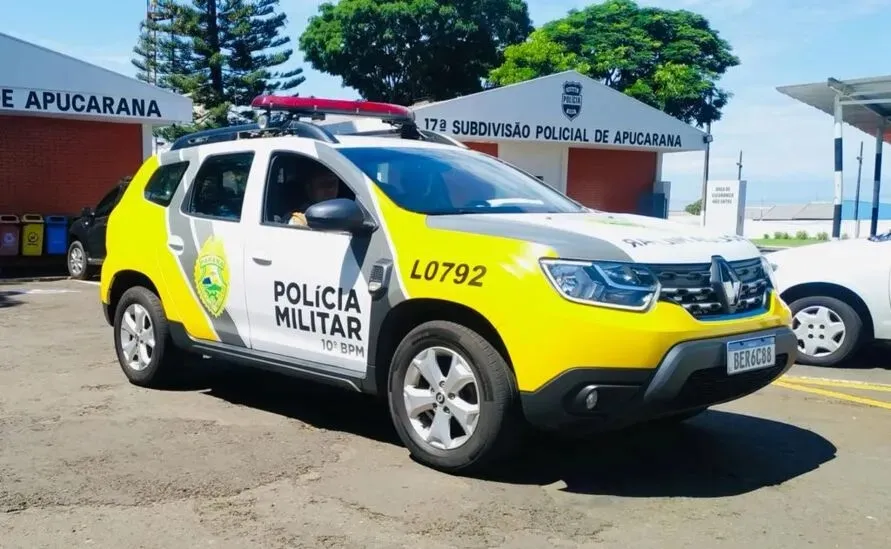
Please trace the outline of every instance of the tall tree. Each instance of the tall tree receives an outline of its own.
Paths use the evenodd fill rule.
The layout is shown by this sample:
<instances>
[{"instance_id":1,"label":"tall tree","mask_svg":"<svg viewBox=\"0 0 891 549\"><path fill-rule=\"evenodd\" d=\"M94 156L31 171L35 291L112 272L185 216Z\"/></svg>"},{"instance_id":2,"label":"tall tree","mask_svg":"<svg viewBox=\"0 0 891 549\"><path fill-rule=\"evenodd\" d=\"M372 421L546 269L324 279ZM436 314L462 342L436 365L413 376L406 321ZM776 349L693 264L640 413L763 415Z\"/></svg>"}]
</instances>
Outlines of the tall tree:
<instances>
[{"instance_id":1,"label":"tall tree","mask_svg":"<svg viewBox=\"0 0 891 549\"><path fill-rule=\"evenodd\" d=\"M146 21L136 49L134 63L143 76L157 69L159 85L190 96L196 107L197 114L193 125L168 129L163 133L171 138L199 129L225 126L230 122L234 109L246 107L254 97L266 92L291 91L304 81L301 68L284 71L274 70L290 60L294 50L284 47L291 39L280 34L287 20L285 14L276 12L280 0L159 0L159 12L163 3L166 20L161 22ZM154 53L166 48L177 51L176 62L156 63ZM164 30L156 34L147 31L155 29Z\"/></svg>"},{"instance_id":2,"label":"tall tree","mask_svg":"<svg viewBox=\"0 0 891 549\"><path fill-rule=\"evenodd\" d=\"M686 10L670 10L638 6L633 0L607 0L580 10L571 10L566 17L546 24L532 35L528 41L509 47L505 53L505 62L489 74L489 81L496 86L511 84L562 70L574 69L682 120L700 126L719 120L731 94L717 85L718 80L729 68L739 65L740 61L732 52L731 46L714 30L703 16Z\"/></svg>"},{"instance_id":3,"label":"tall tree","mask_svg":"<svg viewBox=\"0 0 891 549\"><path fill-rule=\"evenodd\" d=\"M482 90L484 76L502 62L504 48L525 39L532 29L525 0L340 0L321 4L317 15L312 17L298 42L305 57L317 70L341 77L345 85L355 88L366 99L408 104L423 99L441 100Z\"/></svg>"},{"instance_id":4,"label":"tall tree","mask_svg":"<svg viewBox=\"0 0 891 549\"><path fill-rule=\"evenodd\" d=\"M172 0L157 0L152 16L141 23L139 37L133 51L134 55L130 62L137 68L136 78L141 80L178 93L186 92L177 82L176 75L187 73L192 53L190 41L182 35L183 31L178 14L180 7Z\"/></svg>"},{"instance_id":5,"label":"tall tree","mask_svg":"<svg viewBox=\"0 0 891 549\"><path fill-rule=\"evenodd\" d=\"M228 65L225 81L228 99L237 105L245 105L262 93L292 90L305 81L302 68L281 72L274 72L270 70L287 62L293 54L293 49L278 50L290 42L290 37L279 35L286 22L286 14L274 12L280 0L256 0L252 2L243 0L229 0L223 3L223 13L229 15L221 19L221 28L225 47L229 50Z\"/></svg>"}]
</instances>

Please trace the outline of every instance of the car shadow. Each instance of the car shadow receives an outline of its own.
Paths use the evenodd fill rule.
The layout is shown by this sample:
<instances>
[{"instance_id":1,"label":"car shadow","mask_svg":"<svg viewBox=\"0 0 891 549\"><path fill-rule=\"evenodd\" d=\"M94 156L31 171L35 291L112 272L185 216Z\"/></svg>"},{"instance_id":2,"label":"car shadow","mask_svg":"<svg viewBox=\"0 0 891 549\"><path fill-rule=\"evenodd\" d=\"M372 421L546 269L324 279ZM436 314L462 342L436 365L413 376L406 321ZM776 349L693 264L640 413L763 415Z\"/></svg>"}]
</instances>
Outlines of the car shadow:
<instances>
[{"instance_id":1,"label":"car shadow","mask_svg":"<svg viewBox=\"0 0 891 549\"><path fill-rule=\"evenodd\" d=\"M562 482L559 491L582 494L633 497L669 497L714 498L738 495L783 483L814 470L835 457L837 449L830 441L811 431L778 421L729 412L710 410L687 422L667 427L641 427L604 435L579 443L541 434L536 444L527 444L523 459L507 464L487 480L515 484L549 485Z\"/></svg>"},{"instance_id":2,"label":"car shadow","mask_svg":"<svg viewBox=\"0 0 891 549\"><path fill-rule=\"evenodd\" d=\"M242 367L218 360L196 360L189 362L185 373L167 390L194 391L238 405L250 407L294 419L320 429L347 432L387 444L402 445L392 425L385 402L381 399L340 388L255 369Z\"/></svg>"},{"instance_id":3,"label":"car shadow","mask_svg":"<svg viewBox=\"0 0 891 549\"><path fill-rule=\"evenodd\" d=\"M879 341L864 346L848 361L844 364L838 366L837 368L856 370L887 370L891 371L891 342Z\"/></svg>"},{"instance_id":4,"label":"car shadow","mask_svg":"<svg viewBox=\"0 0 891 549\"><path fill-rule=\"evenodd\" d=\"M778 421L723 411L709 411L682 424L660 428L645 426L577 441L538 433L530 436L517 458L498 465L494 472L476 477L491 482L524 485L550 485L562 483L561 491L583 494L634 497L674 497L717 498L747 493L764 487L778 485L814 470L835 457L837 449L830 441L811 431ZM215 360L204 360L192 366L192 390L239 405L251 407L294 419L325 430L345 432L401 447L384 401L365 395L267 372L234 366Z\"/></svg>"},{"instance_id":5,"label":"car shadow","mask_svg":"<svg viewBox=\"0 0 891 549\"><path fill-rule=\"evenodd\" d=\"M22 295L26 292L15 290L0 290L0 309L14 307L25 303L14 296Z\"/></svg>"}]
</instances>

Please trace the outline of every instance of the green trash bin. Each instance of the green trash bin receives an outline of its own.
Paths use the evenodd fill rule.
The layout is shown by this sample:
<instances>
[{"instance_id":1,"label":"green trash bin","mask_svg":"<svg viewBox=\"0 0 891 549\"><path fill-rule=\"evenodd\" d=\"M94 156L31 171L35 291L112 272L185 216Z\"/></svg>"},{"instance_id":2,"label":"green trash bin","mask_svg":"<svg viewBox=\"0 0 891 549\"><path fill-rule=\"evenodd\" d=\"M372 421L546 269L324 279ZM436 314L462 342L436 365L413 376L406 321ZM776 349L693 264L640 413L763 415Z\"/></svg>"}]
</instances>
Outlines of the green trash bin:
<instances>
[{"instance_id":1,"label":"green trash bin","mask_svg":"<svg viewBox=\"0 0 891 549\"><path fill-rule=\"evenodd\" d=\"M20 233L21 229L19 216L10 214L0 214L0 256L15 256L19 254L20 240Z\"/></svg>"},{"instance_id":2,"label":"green trash bin","mask_svg":"<svg viewBox=\"0 0 891 549\"><path fill-rule=\"evenodd\" d=\"M22 235L21 239L23 256L41 256L43 252L44 226L44 221L42 216L38 214L26 214L21 217L22 229Z\"/></svg>"}]
</instances>

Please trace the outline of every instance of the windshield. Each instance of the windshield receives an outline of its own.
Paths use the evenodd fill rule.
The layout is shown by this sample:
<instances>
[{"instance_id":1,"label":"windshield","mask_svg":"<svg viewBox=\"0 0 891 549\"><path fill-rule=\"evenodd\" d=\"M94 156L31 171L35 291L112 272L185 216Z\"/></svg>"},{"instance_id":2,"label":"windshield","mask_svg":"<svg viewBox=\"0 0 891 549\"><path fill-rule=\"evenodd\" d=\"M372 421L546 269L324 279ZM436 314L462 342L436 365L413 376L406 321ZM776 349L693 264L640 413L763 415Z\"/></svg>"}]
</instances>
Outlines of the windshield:
<instances>
[{"instance_id":1,"label":"windshield","mask_svg":"<svg viewBox=\"0 0 891 549\"><path fill-rule=\"evenodd\" d=\"M584 207L576 203L541 181L490 156L460 149L393 148L376 147L372 148L342 148L338 151L354 163L381 188L384 193L400 207L413 212L431 215L476 213L568 213L585 211Z\"/></svg>"}]
</instances>

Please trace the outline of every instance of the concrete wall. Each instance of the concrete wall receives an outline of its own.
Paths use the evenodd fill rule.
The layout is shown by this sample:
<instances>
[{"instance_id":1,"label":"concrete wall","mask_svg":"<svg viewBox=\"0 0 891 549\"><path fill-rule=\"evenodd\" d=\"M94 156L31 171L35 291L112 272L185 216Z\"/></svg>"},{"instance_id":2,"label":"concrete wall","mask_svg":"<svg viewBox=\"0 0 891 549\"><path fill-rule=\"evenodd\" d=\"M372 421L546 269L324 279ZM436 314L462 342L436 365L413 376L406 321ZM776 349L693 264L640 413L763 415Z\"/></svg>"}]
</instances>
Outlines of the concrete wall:
<instances>
[{"instance_id":1,"label":"concrete wall","mask_svg":"<svg viewBox=\"0 0 891 549\"><path fill-rule=\"evenodd\" d=\"M549 184L561 192L566 192L566 158L568 149L567 145L557 144L527 143L516 142L500 142L498 150L498 157L536 176L540 176Z\"/></svg>"}]
</instances>

